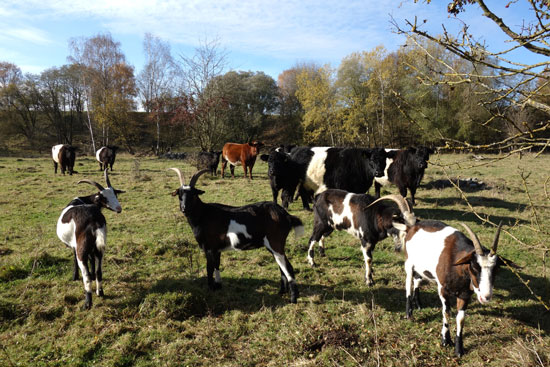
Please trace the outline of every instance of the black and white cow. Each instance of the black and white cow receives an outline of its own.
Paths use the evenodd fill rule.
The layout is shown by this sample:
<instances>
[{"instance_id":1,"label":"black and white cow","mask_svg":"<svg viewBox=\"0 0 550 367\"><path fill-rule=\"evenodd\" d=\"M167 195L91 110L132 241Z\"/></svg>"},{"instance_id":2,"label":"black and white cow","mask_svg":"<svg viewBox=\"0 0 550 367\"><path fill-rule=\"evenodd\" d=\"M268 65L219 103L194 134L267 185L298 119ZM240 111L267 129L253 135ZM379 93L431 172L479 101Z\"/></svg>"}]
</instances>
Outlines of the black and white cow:
<instances>
[{"instance_id":1,"label":"black and white cow","mask_svg":"<svg viewBox=\"0 0 550 367\"><path fill-rule=\"evenodd\" d=\"M70 175L76 172L73 170L76 156L76 148L70 145L66 144L58 144L52 147L52 157L54 165L54 173L57 173L58 164L60 167L62 175L64 174L67 169Z\"/></svg>"},{"instance_id":2,"label":"black and white cow","mask_svg":"<svg viewBox=\"0 0 550 367\"><path fill-rule=\"evenodd\" d=\"M346 148L324 147L295 147L290 154L291 159L301 168L301 184L300 193L304 202L304 192L318 194L329 188L339 189L354 193L366 193L372 185L374 178L383 176L386 163L387 153L383 148ZM309 203L303 202L305 208L309 210Z\"/></svg>"},{"instance_id":3,"label":"black and white cow","mask_svg":"<svg viewBox=\"0 0 550 367\"><path fill-rule=\"evenodd\" d=\"M104 146L96 151L96 160L99 162L100 170L105 170L109 165L112 172L113 168L113 165L115 161L117 150L120 148L116 146Z\"/></svg>"},{"instance_id":4,"label":"black and white cow","mask_svg":"<svg viewBox=\"0 0 550 367\"><path fill-rule=\"evenodd\" d=\"M398 150L396 149L386 149L387 156L385 172L383 177L375 177L375 191L376 197L380 197L380 188L391 183L397 186L401 195L406 198L407 188L411 194L411 202L415 205L415 193L420 184L428 164L429 155L434 153L433 149L422 146Z\"/></svg>"}]
</instances>

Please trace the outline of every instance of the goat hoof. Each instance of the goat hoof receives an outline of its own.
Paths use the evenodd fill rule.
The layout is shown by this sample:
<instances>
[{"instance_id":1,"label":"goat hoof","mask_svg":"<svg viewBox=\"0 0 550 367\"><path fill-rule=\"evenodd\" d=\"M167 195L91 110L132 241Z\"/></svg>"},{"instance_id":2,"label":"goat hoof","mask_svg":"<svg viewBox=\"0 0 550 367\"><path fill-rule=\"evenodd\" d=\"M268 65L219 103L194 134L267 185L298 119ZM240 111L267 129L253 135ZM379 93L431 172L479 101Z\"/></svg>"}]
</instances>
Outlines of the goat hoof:
<instances>
[{"instance_id":1,"label":"goat hoof","mask_svg":"<svg viewBox=\"0 0 550 367\"><path fill-rule=\"evenodd\" d=\"M446 335L445 337L442 337L441 342L441 346L445 347L452 346L454 345L451 340L450 335Z\"/></svg>"},{"instance_id":2,"label":"goat hoof","mask_svg":"<svg viewBox=\"0 0 550 367\"><path fill-rule=\"evenodd\" d=\"M87 292L85 295L85 302L83 308L85 310L89 310L91 308L92 304L92 294Z\"/></svg>"},{"instance_id":3,"label":"goat hoof","mask_svg":"<svg viewBox=\"0 0 550 367\"><path fill-rule=\"evenodd\" d=\"M214 282L210 288L213 290L220 290L222 288L222 284L220 283Z\"/></svg>"}]
</instances>

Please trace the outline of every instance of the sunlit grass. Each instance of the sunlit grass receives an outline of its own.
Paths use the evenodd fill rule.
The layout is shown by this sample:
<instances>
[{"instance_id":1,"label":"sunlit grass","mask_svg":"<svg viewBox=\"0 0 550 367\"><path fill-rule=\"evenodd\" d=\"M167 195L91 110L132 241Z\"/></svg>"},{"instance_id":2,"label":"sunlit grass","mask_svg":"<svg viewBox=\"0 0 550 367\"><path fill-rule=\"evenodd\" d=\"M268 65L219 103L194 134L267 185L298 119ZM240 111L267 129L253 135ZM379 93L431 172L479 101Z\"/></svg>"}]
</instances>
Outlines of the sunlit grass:
<instances>
[{"instance_id":1,"label":"sunlit grass","mask_svg":"<svg viewBox=\"0 0 550 367\"><path fill-rule=\"evenodd\" d=\"M110 176L114 186L127 192L119 197L124 210L119 214L105 210L109 231L104 273L105 298L94 297L93 309L83 312L83 283L71 281L72 269L71 251L58 240L54 230L59 213L73 197L93 193L92 186L75 184L83 177L104 183L96 162L90 157L77 159L75 176L54 175L51 159L34 159L0 158L0 366L173 366L194 365L255 366L286 365L444 366L451 365L538 366L550 363L550 314L509 269L498 273L494 302L483 307L473 299L466 318L465 341L466 354L459 363L451 349L439 347L442 311L434 286L422 287L426 309L415 312L413 321L405 320L403 254L395 254L390 238L379 243L374 253L374 287L365 286L363 262L358 241L345 232L333 233L326 242L327 257L316 256L317 268L310 268L306 260L307 240L312 228L312 213L301 210L301 202L291 204L291 213L303 219L307 234L296 241L291 233L287 242L287 254L297 273L300 296L297 305L290 305L288 296L278 295L279 271L271 255L265 250L222 253L222 290L213 293L207 289L205 261L171 192L179 186L178 178L168 167L181 167L188 181L195 169L181 162L120 155ZM422 183L446 177L476 177L487 183L487 189L464 192L478 214L494 222L503 221L506 230L529 246L524 247L503 233L498 252L524 267L518 273L547 305L550 301L549 270L544 262L550 212L544 186L550 171L550 161L546 156L513 158L480 166L467 155L434 156ZM265 163L258 160L251 183L237 167L235 179L203 176L196 186L206 191L202 199L236 206L271 199ZM454 188L438 189L419 188L415 213L422 218L439 219L456 226L460 220L468 223L486 245L493 239L494 228L480 223ZM530 206L520 173L527 177L528 190L535 207ZM445 168L437 164L461 162Z\"/></svg>"}]
</instances>

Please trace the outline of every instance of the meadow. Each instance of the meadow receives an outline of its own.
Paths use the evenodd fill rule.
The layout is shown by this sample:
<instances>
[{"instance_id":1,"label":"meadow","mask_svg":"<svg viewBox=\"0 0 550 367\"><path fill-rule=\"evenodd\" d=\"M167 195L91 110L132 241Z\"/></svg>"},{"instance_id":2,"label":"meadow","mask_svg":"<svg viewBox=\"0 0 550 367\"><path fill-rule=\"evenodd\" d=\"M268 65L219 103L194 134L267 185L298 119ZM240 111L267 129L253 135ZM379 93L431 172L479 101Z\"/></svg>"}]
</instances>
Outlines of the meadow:
<instances>
[{"instance_id":1,"label":"meadow","mask_svg":"<svg viewBox=\"0 0 550 367\"><path fill-rule=\"evenodd\" d=\"M374 252L374 287L365 286L364 266L358 240L343 232L333 233L326 242L327 257L316 256L317 268L311 268L306 261L307 242L312 228L313 214L302 210L299 200L291 204L290 212L305 221L305 236L295 239L292 232L287 241L287 254L295 269L300 295L297 304L290 304L288 295L278 295L279 269L267 250L223 253L221 262L222 290L208 291L204 258L179 207L177 199L169 194L180 185L174 172L166 168L179 166L188 180L195 169L182 162L120 154L110 176L113 187L127 191L118 197L123 209L120 215L104 209L109 228L104 267L104 299L94 295L92 309L83 311L84 295L82 281L72 281L72 252L61 243L55 232L58 215L74 196L94 193L92 186L75 182L85 178L105 183L94 156L78 156L74 176L54 175L51 157L0 158L0 366L525 366L550 366L550 272L548 260L550 216L549 188L550 156L527 154L505 158L487 155L480 162L468 154L432 155L414 210L418 218L441 220L456 226L465 221L478 235L482 243L489 247L496 229L490 223L504 222L498 252L522 267L518 272L505 267L497 274L494 299L486 306L473 298L467 313L464 335L465 356L457 359L452 348L440 347L441 307L434 284L422 285L424 308L414 312L414 320L405 319L404 254L394 252L391 238L380 242ZM266 163L257 160L253 182L243 178L242 168L236 167L236 179L202 176L196 186L204 191L203 201L239 205L271 199ZM485 186L460 190L454 187L438 189L432 184L449 176L482 180ZM451 334L456 328L453 313ZM395 186L385 190L396 194Z\"/></svg>"}]
</instances>

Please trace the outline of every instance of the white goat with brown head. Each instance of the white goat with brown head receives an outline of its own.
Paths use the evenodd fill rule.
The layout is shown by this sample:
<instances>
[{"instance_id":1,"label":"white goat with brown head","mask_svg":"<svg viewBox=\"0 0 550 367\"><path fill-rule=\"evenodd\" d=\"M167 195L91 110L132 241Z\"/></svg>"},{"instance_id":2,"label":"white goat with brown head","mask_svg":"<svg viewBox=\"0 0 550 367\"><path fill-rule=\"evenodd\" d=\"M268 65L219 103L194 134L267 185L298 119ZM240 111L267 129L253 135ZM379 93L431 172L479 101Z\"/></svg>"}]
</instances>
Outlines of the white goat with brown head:
<instances>
[{"instance_id":1,"label":"white goat with brown head","mask_svg":"<svg viewBox=\"0 0 550 367\"><path fill-rule=\"evenodd\" d=\"M496 253L501 226L497 229L491 250L483 249L478 238L466 224L461 223L470 237L469 239L460 231L442 222L426 220L417 222L413 227L394 222L394 226L402 232L404 250L407 256L405 264L406 276L406 312L407 318L412 318L413 303L420 307L418 288L423 279L437 283L439 296L443 307L442 345L452 345L448 322L451 310L450 301L452 297L456 297L457 303L455 350L456 355L461 357L464 353L463 342L463 328L466 310L471 297L475 293L480 303L484 304L490 301L492 297L495 273L498 267L504 262Z\"/></svg>"}]
</instances>

